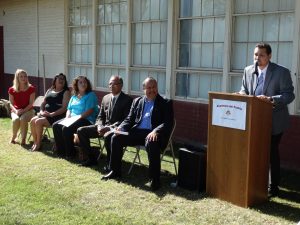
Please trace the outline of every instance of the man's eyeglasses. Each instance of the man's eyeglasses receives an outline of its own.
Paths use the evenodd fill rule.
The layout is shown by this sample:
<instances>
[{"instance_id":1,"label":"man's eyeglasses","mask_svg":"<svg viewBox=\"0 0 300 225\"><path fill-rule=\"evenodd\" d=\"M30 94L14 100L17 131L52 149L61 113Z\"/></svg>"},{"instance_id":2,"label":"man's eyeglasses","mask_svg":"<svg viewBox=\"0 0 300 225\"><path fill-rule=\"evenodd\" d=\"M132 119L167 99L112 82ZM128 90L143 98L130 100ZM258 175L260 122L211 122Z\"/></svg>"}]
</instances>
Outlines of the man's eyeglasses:
<instances>
[{"instance_id":1,"label":"man's eyeglasses","mask_svg":"<svg viewBox=\"0 0 300 225\"><path fill-rule=\"evenodd\" d=\"M121 84L119 83L109 83L110 88L112 86L114 86Z\"/></svg>"}]
</instances>

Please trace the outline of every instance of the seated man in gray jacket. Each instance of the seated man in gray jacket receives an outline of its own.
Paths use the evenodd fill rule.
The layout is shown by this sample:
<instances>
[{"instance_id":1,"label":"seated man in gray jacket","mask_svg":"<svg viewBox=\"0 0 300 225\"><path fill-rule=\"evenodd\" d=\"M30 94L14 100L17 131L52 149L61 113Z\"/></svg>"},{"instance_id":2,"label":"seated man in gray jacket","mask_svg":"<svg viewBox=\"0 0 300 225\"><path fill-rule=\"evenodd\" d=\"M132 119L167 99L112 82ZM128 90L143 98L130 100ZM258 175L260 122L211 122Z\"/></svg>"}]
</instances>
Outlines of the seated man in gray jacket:
<instances>
[{"instance_id":1,"label":"seated man in gray jacket","mask_svg":"<svg viewBox=\"0 0 300 225\"><path fill-rule=\"evenodd\" d=\"M112 75L109 81L109 87L112 92L104 96L102 100L99 114L96 121L95 125L81 127L77 129L77 134L80 142L80 146L84 152L88 155L88 159L81 164L84 166L92 166L97 164L97 159L93 156L90 144L90 138L96 138L100 136L104 136L104 145L106 149L107 153L107 165L108 165L110 158L110 144L112 133L108 135L104 134L109 131L111 126L113 128L119 126L121 123L127 116L129 112L132 101L131 97L122 92L123 82L122 78L117 75ZM108 168L106 165L106 170Z\"/></svg>"}]
</instances>

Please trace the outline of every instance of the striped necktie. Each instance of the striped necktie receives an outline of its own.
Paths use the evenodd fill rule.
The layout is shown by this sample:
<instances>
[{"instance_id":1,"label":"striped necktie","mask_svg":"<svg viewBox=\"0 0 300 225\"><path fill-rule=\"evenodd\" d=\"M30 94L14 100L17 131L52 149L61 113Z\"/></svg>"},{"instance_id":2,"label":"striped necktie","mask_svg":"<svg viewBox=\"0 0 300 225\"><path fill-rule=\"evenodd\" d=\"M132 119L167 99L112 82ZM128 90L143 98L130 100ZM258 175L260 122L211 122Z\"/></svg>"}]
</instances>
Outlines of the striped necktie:
<instances>
[{"instance_id":1,"label":"striped necktie","mask_svg":"<svg viewBox=\"0 0 300 225\"><path fill-rule=\"evenodd\" d=\"M262 71L261 73L258 77L257 88L256 86L255 92L255 96L262 95L263 93L264 77L264 75Z\"/></svg>"}]
</instances>

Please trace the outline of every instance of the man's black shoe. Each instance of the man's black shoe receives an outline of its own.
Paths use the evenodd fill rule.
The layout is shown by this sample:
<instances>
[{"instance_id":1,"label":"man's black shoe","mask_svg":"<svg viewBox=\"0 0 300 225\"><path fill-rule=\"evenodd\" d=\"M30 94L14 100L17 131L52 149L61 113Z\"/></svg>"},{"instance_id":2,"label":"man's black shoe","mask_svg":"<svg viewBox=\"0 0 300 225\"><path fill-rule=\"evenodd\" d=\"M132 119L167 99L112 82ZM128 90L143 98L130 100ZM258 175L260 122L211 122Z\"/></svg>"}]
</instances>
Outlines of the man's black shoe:
<instances>
[{"instance_id":1,"label":"man's black shoe","mask_svg":"<svg viewBox=\"0 0 300 225\"><path fill-rule=\"evenodd\" d=\"M279 188L277 187L271 187L273 188L268 188L268 198L277 197L279 194Z\"/></svg>"},{"instance_id":2,"label":"man's black shoe","mask_svg":"<svg viewBox=\"0 0 300 225\"><path fill-rule=\"evenodd\" d=\"M97 161L95 160L91 160L89 159L81 163L81 166L88 167L97 165Z\"/></svg>"},{"instance_id":3,"label":"man's black shoe","mask_svg":"<svg viewBox=\"0 0 300 225\"><path fill-rule=\"evenodd\" d=\"M101 180L106 180L104 181L111 179L116 179L116 180L122 177L121 176L121 175L113 171L110 171L110 172L102 177Z\"/></svg>"},{"instance_id":4,"label":"man's black shoe","mask_svg":"<svg viewBox=\"0 0 300 225\"><path fill-rule=\"evenodd\" d=\"M108 165L107 165L103 167L103 171L106 173L108 173L112 170L110 170Z\"/></svg>"},{"instance_id":5,"label":"man's black shoe","mask_svg":"<svg viewBox=\"0 0 300 225\"><path fill-rule=\"evenodd\" d=\"M152 191L157 191L161 186L160 181L158 180L152 180L150 186Z\"/></svg>"}]
</instances>

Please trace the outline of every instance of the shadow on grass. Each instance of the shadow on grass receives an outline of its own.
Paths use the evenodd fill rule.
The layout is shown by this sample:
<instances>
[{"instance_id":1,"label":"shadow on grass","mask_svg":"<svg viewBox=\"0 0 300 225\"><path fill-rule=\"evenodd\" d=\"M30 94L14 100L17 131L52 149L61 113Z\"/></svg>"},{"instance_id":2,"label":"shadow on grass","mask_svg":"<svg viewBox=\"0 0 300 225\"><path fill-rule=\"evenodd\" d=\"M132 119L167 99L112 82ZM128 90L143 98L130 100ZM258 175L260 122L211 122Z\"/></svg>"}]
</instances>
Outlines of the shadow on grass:
<instances>
[{"instance_id":1,"label":"shadow on grass","mask_svg":"<svg viewBox=\"0 0 300 225\"><path fill-rule=\"evenodd\" d=\"M300 219L300 207L294 206L300 203L300 184L299 173L283 170L282 173L282 184L280 188L280 196L260 205L252 207L254 209L266 214L278 217L283 217L292 222L297 223ZM163 170L161 173L161 187L158 191L154 192L158 197L162 198L168 194L179 196L191 201L196 201L209 197L205 192L192 191L177 187L172 187L171 184L177 181L177 177L169 172ZM122 160L122 177L119 182L135 187L148 192L152 192L148 184L146 185L148 181L148 165L134 165L133 169L129 175L128 172L132 162ZM106 164L106 157L104 153L100 159L98 165L90 168L100 173L99 174L99 180L105 173L103 168ZM48 142L43 148L43 152L46 156L57 158L56 154L52 150L52 143Z\"/></svg>"},{"instance_id":2,"label":"shadow on grass","mask_svg":"<svg viewBox=\"0 0 300 225\"><path fill-rule=\"evenodd\" d=\"M266 214L271 215L278 217L283 217L288 220L297 224L300 220L300 181L299 177L300 177L299 173L293 171L283 170L281 171L282 177L280 189L279 196L275 198L271 198L267 203L254 207L254 208Z\"/></svg>"},{"instance_id":3,"label":"shadow on grass","mask_svg":"<svg viewBox=\"0 0 300 225\"><path fill-rule=\"evenodd\" d=\"M176 176L165 170L162 170L161 175L161 188L157 191L153 193L162 198L163 197L168 194L171 194L185 198L192 201L200 200L206 196L205 192L201 193L195 191L191 191L183 189L179 187L172 187L172 183L176 182L177 178ZM127 161L122 160L122 177L119 182L121 182L140 189L147 191L152 192L150 188L147 184L149 180L148 179L148 165L134 165L134 166L130 174L128 174L129 169L132 163ZM97 166L89 167L99 173L99 179L105 174L104 167L106 164L106 157L104 153L100 159ZM58 158L56 154L52 150L52 142L43 142L43 154L54 158ZM79 163L75 161L72 163Z\"/></svg>"}]
</instances>

